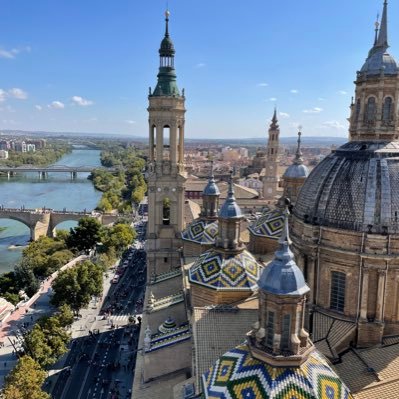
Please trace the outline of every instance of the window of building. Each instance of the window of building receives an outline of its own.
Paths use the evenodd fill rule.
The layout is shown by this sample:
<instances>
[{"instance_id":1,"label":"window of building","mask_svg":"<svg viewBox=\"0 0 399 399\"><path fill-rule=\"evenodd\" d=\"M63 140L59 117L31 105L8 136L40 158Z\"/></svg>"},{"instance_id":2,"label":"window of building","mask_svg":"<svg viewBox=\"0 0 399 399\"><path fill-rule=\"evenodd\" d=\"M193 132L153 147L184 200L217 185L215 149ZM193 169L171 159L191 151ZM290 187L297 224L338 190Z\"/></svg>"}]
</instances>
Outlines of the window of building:
<instances>
[{"instance_id":1,"label":"window of building","mask_svg":"<svg viewBox=\"0 0 399 399\"><path fill-rule=\"evenodd\" d=\"M275 316L274 312L270 311L268 311L267 316L267 324L266 326L267 330L266 341L266 345L271 348L273 347L274 329L274 316Z\"/></svg>"},{"instance_id":2,"label":"window of building","mask_svg":"<svg viewBox=\"0 0 399 399\"><path fill-rule=\"evenodd\" d=\"M392 108L393 110L392 98L390 97L386 97L383 108L383 113L382 117L383 121L388 123L389 122L392 120Z\"/></svg>"},{"instance_id":3,"label":"window of building","mask_svg":"<svg viewBox=\"0 0 399 399\"><path fill-rule=\"evenodd\" d=\"M291 319L290 315L288 314L287 314L283 316L282 325L281 345L281 350L289 350L290 337Z\"/></svg>"},{"instance_id":4,"label":"window of building","mask_svg":"<svg viewBox=\"0 0 399 399\"><path fill-rule=\"evenodd\" d=\"M359 117L361 109L361 103L360 99L358 99L356 104L355 119L357 122L359 119Z\"/></svg>"},{"instance_id":5,"label":"window of building","mask_svg":"<svg viewBox=\"0 0 399 399\"><path fill-rule=\"evenodd\" d=\"M375 121L376 109L376 102L375 97L370 97L368 100L367 107L366 118L366 122L373 122Z\"/></svg>"},{"instance_id":6,"label":"window of building","mask_svg":"<svg viewBox=\"0 0 399 399\"><path fill-rule=\"evenodd\" d=\"M164 263L167 263L168 262L168 258L166 257L164 257Z\"/></svg>"},{"instance_id":7,"label":"window of building","mask_svg":"<svg viewBox=\"0 0 399 399\"><path fill-rule=\"evenodd\" d=\"M167 125L163 127L163 159L165 160L169 160L170 158L170 127Z\"/></svg>"},{"instance_id":8,"label":"window of building","mask_svg":"<svg viewBox=\"0 0 399 399\"><path fill-rule=\"evenodd\" d=\"M163 220L163 225L170 225L170 199L168 198L164 198L163 201L163 208L162 212Z\"/></svg>"},{"instance_id":9,"label":"window of building","mask_svg":"<svg viewBox=\"0 0 399 399\"><path fill-rule=\"evenodd\" d=\"M346 277L345 273L333 271L331 274L331 281L330 304L330 308L337 311L343 312L345 304L345 295Z\"/></svg>"}]
</instances>

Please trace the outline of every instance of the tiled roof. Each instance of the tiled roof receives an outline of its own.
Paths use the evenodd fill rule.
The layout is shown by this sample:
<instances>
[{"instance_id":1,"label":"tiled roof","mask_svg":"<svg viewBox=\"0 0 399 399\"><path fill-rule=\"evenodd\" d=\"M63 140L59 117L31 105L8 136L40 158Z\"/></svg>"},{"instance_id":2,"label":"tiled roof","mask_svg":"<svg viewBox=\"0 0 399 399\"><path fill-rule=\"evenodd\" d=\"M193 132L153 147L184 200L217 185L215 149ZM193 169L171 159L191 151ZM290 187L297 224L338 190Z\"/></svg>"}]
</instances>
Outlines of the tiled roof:
<instances>
[{"instance_id":1,"label":"tiled roof","mask_svg":"<svg viewBox=\"0 0 399 399\"><path fill-rule=\"evenodd\" d=\"M298 367L273 367L253 357L247 345L243 344L225 353L202 377L202 385L205 398L236 399L246 398L261 399L277 398L286 399L298 398L317 399L347 399L352 398L347 387L339 378L324 357L315 350L311 353L306 361Z\"/></svg>"},{"instance_id":2,"label":"tiled roof","mask_svg":"<svg viewBox=\"0 0 399 399\"><path fill-rule=\"evenodd\" d=\"M231 348L240 344L253 323L258 319L258 302L257 298L250 298L231 310L218 308L194 308L193 315L193 332L195 343L195 356L196 374L198 378L224 353Z\"/></svg>"},{"instance_id":3,"label":"tiled roof","mask_svg":"<svg viewBox=\"0 0 399 399\"><path fill-rule=\"evenodd\" d=\"M162 333L151 336L151 340L150 349L145 352L151 352L185 341L191 338L191 334L189 325L187 323L170 331L166 333Z\"/></svg>"},{"instance_id":4,"label":"tiled roof","mask_svg":"<svg viewBox=\"0 0 399 399\"><path fill-rule=\"evenodd\" d=\"M281 210L277 209L265 211L262 215L251 224L248 229L249 229L250 233L256 236L266 237L278 240L281 234L282 229L284 225L284 216Z\"/></svg>"},{"instance_id":5,"label":"tiled roof","mask_svg":"<svg viewBox=\"0 0 399 399\"><path fill-rule=\"evenodd\" d=\"M180 268L160 274L156 275L150 277L150 284L155 284L178 276L182 274L181 270Z\"/></svg>"},{"instance_id":6,"label":"tiled roof","mask_svg":"<svg viewBox=\"0 0 399 399\"><path fill-rule=\"evenodd\" d=\"M352 322L332 317L332 316L321 313L317 311L314 311L313 316L313 332L312 339L319 351L320 351L326 356L332 359L338 358L337 347L342 351L341 344L356 331L356 324Z\"/></svg>"},{"instance_id":7,"label":"tiled roof","mask_svg":"<svg viewBox=\"0 0 399 399\"><path fill-rule=\"evenodd\" d=\"M197 219L191 223L185 228L181 234L183 240L192 242L200 244L214 244L216 238L218 234L218 221L209 221L202 219Z\"/></svg>"},{"instance_id":8,"label":"tiled roof","mask_svg":"<svg viewBox=\"0 0 399 399\"><path fill-rule=\"evenodd\" d=\"M258 280L260 275L260 266L252 255L246 250L240 253L234 254L227 254L214 248L200 255L196 261L190 269L189 274L190 283L200 284L212 289L241 289L252 290L256 289Z\"/></svg>"},{"instance_id":9,"label":"tiled roof","mask_svg":"<svg viewBox=\"0 0 399 399\"><path fill-rule=\"evenodd\" d=\"M352 349L342 355L340 363L336 364L336 368L338 373L354 393L355 399L397 399L399 396L399 344L396 344L383 347L376 347L360 350Z\"/></svg>"},{"instance_id":10,"label":"tiled roof","mask_svg":"<svg viewBox=\"0 0 399 399\"><path fill-rule=\"evenodd\" d=\"M156 299L155 299L153 303L148 305L147 309L149 313L152 313L184 301L184 296L183 292L178 292L180 293L173 294L162 298Z\"/></svg>"}]
</instances>

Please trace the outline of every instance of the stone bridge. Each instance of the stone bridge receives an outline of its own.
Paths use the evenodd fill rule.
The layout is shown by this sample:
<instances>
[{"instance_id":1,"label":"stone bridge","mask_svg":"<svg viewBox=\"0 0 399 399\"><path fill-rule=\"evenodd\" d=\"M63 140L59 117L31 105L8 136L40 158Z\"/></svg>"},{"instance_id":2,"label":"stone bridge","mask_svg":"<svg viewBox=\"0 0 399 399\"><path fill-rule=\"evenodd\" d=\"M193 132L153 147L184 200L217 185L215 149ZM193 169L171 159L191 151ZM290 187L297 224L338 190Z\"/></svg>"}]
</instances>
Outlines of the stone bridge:
<instances>
[{"instance_id":1,"label":"stone bridge","mask_svg":"<svg viewBox=\"0 0 399 399\"><path fill-rule=\"evenodd\" d=\"M132 215L126 215L102 213L94 211L90 212L62 211L58 211L51 209L42 208L34 209L28 209L24 208L18 209L0 207L0 219L10 219L18 221L26 225L30 230L31 240L37 240L39 237L44 236L54 237L56 234L56 226L61 223L67 221L78 221L84 217L89 217L94 218L104 225L108 225L114 223L118 218L123 217L130 216Z\"/></svg>"}]
</instances>

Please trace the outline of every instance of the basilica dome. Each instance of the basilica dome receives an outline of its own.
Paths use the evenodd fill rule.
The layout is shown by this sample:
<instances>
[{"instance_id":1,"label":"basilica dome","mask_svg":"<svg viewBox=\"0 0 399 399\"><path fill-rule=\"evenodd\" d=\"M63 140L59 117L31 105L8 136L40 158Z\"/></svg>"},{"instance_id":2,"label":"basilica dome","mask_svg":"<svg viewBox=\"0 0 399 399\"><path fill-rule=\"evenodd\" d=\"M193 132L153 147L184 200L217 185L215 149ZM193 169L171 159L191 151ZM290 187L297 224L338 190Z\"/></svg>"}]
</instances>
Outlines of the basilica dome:
<instances>
[{"instance_id":1,"label":"basilica dome","mask_svg":"<svg viewBox=\"0 0 399 399\"><path fill-rule=\"evenodd\" d=\"M360 72L365 74L367 76L380 75L383 70L385 75L397 75L399 71L399 67L395 59L382 48L376 51L370 55L367 59Z\"/></svg>"},{"instance_id":2,"label":"basilica dome","mask_svg":"<svg viewBox=\"0 0 399 399\"><path fill-rule=\"evenodd\" d=\"M399 203L399 142L359 142L348 142L328 156L314 169L305 182L299 195L294 211L294 215L306 223L317 225L360 231L384 234L398 231Z\"/></svg>"}]
</instances>

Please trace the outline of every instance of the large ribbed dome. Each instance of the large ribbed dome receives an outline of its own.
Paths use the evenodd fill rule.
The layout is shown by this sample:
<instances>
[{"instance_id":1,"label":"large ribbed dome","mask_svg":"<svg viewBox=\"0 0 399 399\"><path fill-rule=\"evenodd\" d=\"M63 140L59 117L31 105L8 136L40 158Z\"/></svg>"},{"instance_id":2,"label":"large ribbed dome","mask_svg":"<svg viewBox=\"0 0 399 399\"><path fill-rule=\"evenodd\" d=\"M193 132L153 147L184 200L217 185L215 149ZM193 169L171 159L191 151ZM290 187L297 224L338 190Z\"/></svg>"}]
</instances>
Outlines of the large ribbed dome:
<instances>
[{"instance_id":1,"label":"large ribbed dome","mask_svg":"<svg viewBox=\"0 0 399 399\"><path fill-rule=\"evenodd\" d=\"M312 172L303 185L294 210L294 215L307 223L353 230L379 233L398 232L399 223L399 142L349 142L338 149L323 160Z\"/></svg>"}]
</instances>

